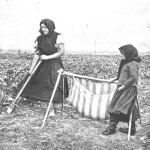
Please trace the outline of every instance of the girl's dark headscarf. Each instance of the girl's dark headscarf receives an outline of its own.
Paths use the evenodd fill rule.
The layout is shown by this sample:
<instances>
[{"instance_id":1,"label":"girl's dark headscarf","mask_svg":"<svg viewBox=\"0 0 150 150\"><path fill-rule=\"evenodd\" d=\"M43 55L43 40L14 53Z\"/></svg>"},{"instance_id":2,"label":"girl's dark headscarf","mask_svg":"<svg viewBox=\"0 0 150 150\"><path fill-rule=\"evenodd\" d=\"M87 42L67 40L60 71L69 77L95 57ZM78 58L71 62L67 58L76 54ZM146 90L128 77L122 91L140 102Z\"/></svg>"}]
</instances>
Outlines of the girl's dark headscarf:
<instances>
[{"instance_id":1,"label":"girl's dark headscarf","mask_svg":"<svg viewBox=\"0 0 150 150\"><path fill-rule=\"evenodd\" d=\"M59 50L58 49L55 45L56 44L57 36L61 33L58 33L54 31L55 29L55 24L52 20L48 19L42 19L40 23L40 27L42 23L43 24L48 28L49 32L47 35L44 35L41 29L41 27L39 31L41 34L36 40L38 43L37 47L37 51L41 54L50 55L55 53Z\"/></svg>"},{"instance_id":2,"label":"girl's dark headscarf","mask_svg":"<svg viewBox=\"0 0 150 150\"><path fill-rule=\"evenodd\" d=\"M137 50L133 45L129 44L122 46L118 49L121 51L124 51L125 59L122 59L120 63L120 66L119 66L117 79L119 79L120 74L121 72L122 67L126 64L132 61L140 62L141 60L141 59L138 55L138 51Z\"/></svg>"}]
</instances>

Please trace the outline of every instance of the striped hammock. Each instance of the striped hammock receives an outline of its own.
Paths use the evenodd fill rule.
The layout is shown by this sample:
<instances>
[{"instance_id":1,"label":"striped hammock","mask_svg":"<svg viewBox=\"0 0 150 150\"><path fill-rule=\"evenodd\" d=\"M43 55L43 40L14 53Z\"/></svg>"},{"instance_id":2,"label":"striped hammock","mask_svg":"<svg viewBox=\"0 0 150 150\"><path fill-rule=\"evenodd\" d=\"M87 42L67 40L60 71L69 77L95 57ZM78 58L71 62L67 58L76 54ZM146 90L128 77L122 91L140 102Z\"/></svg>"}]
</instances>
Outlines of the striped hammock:
<instances>
[{"instance_id":1,"label":"striped hammock","mask_svg":"<svg viewBox=\"0 0 150 150\"><path fill-rule=\"evenodd\" d=\"M110 103L115 91L117 87L118 86L114 83L102 82L104 83L96 83L86 79L76 78L73 77L72 80L72 86L68 100L69 102L69 104L73 105L74 108L81 114L85 117L97 120L109 119L109 114L107 113L107 109Z\"/></svg>"}]
</instances>

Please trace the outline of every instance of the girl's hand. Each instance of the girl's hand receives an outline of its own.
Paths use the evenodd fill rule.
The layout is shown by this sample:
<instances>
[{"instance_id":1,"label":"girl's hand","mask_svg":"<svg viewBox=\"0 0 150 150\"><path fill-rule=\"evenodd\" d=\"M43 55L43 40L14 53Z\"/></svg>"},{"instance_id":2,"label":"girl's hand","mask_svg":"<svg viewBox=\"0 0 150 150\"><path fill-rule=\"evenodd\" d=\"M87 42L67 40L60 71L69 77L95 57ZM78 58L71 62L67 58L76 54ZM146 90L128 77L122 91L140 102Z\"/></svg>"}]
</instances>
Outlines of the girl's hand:
<instances>
[{"instance_id":1,"label":"girl's hand","mask_svg":"<svg viewBox=\"0 0 150 150\"><path fill-rule=\"evenodd\" d=\"M41 55L40 58L41 62L42 60L46 60L50 59L49 56L45 55Z\"/></svg>"},{"instance_id":2,"label":"girl's hand","mask_svg":"<svg viewBox=\"0 0 150 150\"><path fill-rule=\"evenodd\" d=\"M125 87L125 85L120 86L117 90L118 91L120 91L124 89Z\"/></svg>"},{"instance_id":3,"label":"girl's hand","mask_svg":"<svg viewBox=\"0 0 150 150\"><path fill-rule=\"evenodd\" d=\"M118 79L116 78L112 78L108 81L111 83L116 81Z\"/></svg>"}]
</instances>

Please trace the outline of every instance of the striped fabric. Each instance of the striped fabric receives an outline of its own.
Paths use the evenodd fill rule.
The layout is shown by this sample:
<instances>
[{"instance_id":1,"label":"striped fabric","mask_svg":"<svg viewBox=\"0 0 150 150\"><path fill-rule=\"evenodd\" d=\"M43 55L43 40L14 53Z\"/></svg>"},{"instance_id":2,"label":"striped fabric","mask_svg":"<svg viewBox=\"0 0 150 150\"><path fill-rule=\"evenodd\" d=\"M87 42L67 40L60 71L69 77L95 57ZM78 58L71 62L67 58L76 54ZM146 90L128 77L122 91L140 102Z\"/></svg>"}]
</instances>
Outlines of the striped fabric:
<instances>
[{"instance_id":1,"label":"striped fabric","mask_svg":"<svg viewBox=\"0 0 150 150\"><path fill-rule=\"evenodd\" d=\"M72 86L69 97L69 103L80 113L84 116L89 118L97 120L108 119L109 117L108 112L107 114L107 109L110 103L117 86L115 83L95 83L86 79L72 78L73 79Z\"/></svg>"}]
</instances>

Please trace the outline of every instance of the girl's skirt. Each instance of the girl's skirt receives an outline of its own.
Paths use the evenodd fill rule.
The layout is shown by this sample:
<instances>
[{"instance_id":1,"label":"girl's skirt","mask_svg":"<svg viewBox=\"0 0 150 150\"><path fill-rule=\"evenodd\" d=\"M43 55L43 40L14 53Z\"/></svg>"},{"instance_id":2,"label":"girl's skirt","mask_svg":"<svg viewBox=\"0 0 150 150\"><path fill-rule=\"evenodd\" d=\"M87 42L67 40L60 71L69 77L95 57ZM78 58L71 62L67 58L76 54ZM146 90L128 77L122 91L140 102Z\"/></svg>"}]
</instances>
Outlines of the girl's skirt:
<instances>
[{"instance_id":1,"label":"girl's skirt","mask_svg":"<svg viewBox=\"0 0 150 150\"><path fill-rule=\"evenodd\" d=\"M132 121L136 121L139 117L140 118L139 110L137 99L137 87L135 86L130 86L132 87L128 87L123 90L119 91L116 90L116 91L109 106L108 111L109 113L113 114L117 114L119 119L119 121L128 122L130 114L132 113Z\"/></svg>"}]
</instances>

